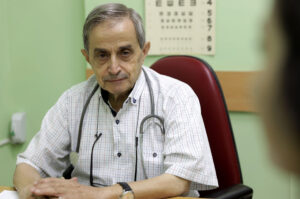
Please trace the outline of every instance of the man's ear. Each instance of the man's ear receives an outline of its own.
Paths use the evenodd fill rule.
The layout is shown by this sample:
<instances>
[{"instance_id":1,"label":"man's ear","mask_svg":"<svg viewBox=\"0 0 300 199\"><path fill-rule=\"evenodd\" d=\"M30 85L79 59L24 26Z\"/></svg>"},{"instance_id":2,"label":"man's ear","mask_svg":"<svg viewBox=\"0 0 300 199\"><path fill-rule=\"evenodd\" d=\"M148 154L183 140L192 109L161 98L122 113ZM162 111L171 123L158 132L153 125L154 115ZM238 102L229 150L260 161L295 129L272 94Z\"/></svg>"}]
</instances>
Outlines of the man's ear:
<instances>
[{"instance_id":1,"label":"man's ear","mask_svg":"<svg viewBox=\"0 0 300 199\"><path fill-rule=\"evenodd\" d=\"M144 60L146 56L147 56L150 49L151 44L149 43L151 42L147 42L144 44L144 48L142 49L144 56Z\"/></svg>"},{"instance_id":2,"label":"man's ear","mask_svg":"<svg viewBox=\"0 0 300 199\"><path fill-rule=\"evenodd\" d=\"M81 52L85 58L88 63L90 63L89 58L88 52L84 49L81 49Z\"/></svg>"}]
</instances>

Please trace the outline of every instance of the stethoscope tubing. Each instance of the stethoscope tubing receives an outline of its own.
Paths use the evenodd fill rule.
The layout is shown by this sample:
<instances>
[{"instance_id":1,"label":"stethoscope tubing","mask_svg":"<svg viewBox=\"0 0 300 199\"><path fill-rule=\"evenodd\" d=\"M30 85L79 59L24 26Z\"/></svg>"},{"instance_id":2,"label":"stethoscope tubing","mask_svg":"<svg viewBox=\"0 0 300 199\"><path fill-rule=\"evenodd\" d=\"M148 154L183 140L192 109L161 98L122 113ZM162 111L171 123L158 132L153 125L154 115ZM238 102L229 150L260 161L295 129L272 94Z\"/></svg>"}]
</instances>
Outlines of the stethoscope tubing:
<instances>
[{"instance_id":1,"label":"stethoscope tubing","mask_svg":"<svg viewBox=\"0 0 300 199\"><path fill-rule=\"evenodd\" d=\"M138 149L138 145L140 146L139 155L140 153L142 167L145 177L145 179L148 179L148 175L147 175L144 163L143 148L143 138L144 130L143 128L146 121L152 118L154 118L158 120L161 126L160 126L162 134L165 134L164 122L163 118L155 114L154 98L153 89L148 75L145 70L145 69L141 68L145 76L146 82L147 83L150 97L150 102L151 114L148 115L143 118L140 124L139 133L140 138L139 140L137 136L136 138L136 156L135 175L134 179L136 182L137 174L137 167L138 157L137 159L138 153L137 154ZM84 106L82 112L79 125L78 134L77 140L76 153L79 154L81 138L82 134L83 123L86 112L91 99L98 89L99 88L99 84L97 84L94 88L91 93L88 97ZM96 143L101 136L103 134L101 133L98 135L97 133L96 139L93 144L92 149L91 155L90 172L90 183L92 186L97 185L106 186L101 184L93 183L93 151ZM99 119L98 117L97 120Z\"/></svg>"},{"instance_id":2,"label":"stethoscope tubing","mask_svg":"<svg viewBox=\"0 0 300 199\"><path fill-rule=\"evenodd\" d=\"M89 104L91 99L95 93L98 89L99 88L99 84L97 82L97 84L92 91L87 100L83 108L83 109L80 120L78 134L77 140L76 153L80 154L79 153L80 146L81 140L82 130L83 122L87 108Z\"/></svg>"}]
</instances>

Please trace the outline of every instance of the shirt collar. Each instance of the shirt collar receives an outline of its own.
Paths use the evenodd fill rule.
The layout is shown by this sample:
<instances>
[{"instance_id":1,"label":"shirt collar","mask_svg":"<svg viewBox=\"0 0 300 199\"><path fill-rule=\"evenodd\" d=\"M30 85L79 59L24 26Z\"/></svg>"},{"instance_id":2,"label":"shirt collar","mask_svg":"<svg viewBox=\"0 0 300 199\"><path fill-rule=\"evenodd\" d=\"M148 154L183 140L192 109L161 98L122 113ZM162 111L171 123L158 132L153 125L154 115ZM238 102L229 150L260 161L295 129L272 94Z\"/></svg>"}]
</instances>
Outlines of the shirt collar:
<instances>
[{"instance_id":1,"label":"shirt collar","mask_svg":"<svg viewBox=\"0 0 300 199\"><path fill-rule=\"evenodd\" d=\"M132 103L130 104L137 105L145 86L146 82L144 74L144 70L143 72L142 68L140 74L137 80L133 89L129 95L128 100L127 98L126 102L129 101ZM141 67L143 68L144 66Z\"/></svg>"}]
</instances>

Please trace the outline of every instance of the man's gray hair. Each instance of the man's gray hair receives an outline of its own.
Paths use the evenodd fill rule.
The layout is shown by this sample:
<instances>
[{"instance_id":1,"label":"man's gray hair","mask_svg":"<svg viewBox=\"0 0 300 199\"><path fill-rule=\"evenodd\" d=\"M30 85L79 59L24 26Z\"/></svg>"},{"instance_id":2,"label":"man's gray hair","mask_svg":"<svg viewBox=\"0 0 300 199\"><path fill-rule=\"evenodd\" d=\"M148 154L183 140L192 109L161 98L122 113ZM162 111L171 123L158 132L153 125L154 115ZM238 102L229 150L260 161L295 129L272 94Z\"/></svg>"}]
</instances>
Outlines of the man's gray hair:
<instances>
[{"instance_id":1,"label":"man's gray hair","mask_svg":"<svg viewBox=\"0 0 300 199\"><path fill-rule=\"evenodd\" d=\"M91 30L97 25L105 21L105 20L116 19L127 17L133 22L135 28L136 34L136 35L140 48L143 49L145 42L145 34L143 25L142 20L140 16L136 11L131 8L129 8L122 4L114 3L107 3L109 4L105 4L98 6L91 11L87 17L83 28L83 37L84 47L87 52L88 52L89 46L89 35Z\"/></svg>"}]
</instances>

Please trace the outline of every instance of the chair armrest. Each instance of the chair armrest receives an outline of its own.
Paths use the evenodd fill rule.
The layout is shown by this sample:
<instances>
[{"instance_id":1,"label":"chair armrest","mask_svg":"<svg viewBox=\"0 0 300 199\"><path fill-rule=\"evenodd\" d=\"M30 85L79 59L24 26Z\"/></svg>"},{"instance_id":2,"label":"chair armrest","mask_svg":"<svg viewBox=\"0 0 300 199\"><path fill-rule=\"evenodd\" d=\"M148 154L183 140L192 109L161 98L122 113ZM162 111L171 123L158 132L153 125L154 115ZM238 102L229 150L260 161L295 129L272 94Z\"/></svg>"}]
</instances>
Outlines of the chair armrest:
<instances>
[{"instance_id":1,"label":"chair armrest","mask_svg":"<svg viewBox=\"0 0 300 199\"><path fill-rule=\"evenodd\" d=\"M204 196L208 198L225 199L251 199L253 194L253 189L245 185L241 184L237 184L237 185L232 186L218 191Z\"/></svg>"}]
</instances>

